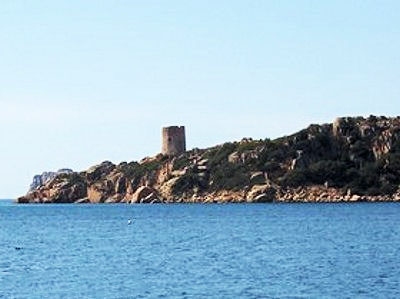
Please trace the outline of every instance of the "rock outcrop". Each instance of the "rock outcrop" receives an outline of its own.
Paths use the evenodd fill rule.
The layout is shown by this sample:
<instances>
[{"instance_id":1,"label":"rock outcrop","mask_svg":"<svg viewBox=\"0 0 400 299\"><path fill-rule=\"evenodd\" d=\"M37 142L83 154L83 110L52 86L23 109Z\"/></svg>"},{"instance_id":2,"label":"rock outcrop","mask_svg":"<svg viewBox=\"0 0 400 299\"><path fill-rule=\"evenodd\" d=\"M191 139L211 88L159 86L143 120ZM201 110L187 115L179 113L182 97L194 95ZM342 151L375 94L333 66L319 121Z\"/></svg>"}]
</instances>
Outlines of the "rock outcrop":
<instances>
[{"instance_id":1,"label":"rock outcrop","mask_svg":"<svg viewBox=\"0 0 400 299\"><path fill-rule=\"evenodd\" d=\"M267 184L265 185L254 185L248 193L247 191L246 197L246 201L249 202L254 202L258 203L265 202L273 202L277 200L277 189Z\"/></svg>"},{"instance_id":2,"label":"rock outcrop","mask_svg":"<svg viewBox=\"0 0 400 299\"><path fill-rule=\"evenodd\" d=\"M61 169L55 172L43 172L43 173L39 175L35 175L33 178L33 180L29 188L29 192L35 190L41 186L45 185L48 182L55 178L57 175L65 173L70 173L74 172L70 169Z\"/></svg>"},{"instance_id":3,"label":"rock outcrop","mask_svg":"<svg viewBox=\"0 0 400 299\"><path fill-rule=\"evenodd\" d=\"M77 201L87 197L87 183L81 175L77 173L73 172L67 172L65 173L61 173L43 185L30 192L25 196L18 199L18 202L23 203L69 203Z\"/></svg>"},{"instance_id":4,"label":"rock outcrop","mask_svg":"<svg viewBox=\"0 0 400 299\"><path fill-rule=\"evenodd\" d=\"M367 118L358 117L354 118L347 117L336 119L333 124L313 125L297 133L274 140L254 140L247 138L237 142L227 143L206 149L196 149L176 155L160 155L146 158L139 162L121 163L117 165L107 161L81 172L73 172L67 169L54 173L44 173L40 176L36 176L29 192L17 200L20 203L111 203L119 202L134 203L206 202L349 202L372 201L400 201L400 117L391 118L371 116Z\"/></svg>"}]
</instances>

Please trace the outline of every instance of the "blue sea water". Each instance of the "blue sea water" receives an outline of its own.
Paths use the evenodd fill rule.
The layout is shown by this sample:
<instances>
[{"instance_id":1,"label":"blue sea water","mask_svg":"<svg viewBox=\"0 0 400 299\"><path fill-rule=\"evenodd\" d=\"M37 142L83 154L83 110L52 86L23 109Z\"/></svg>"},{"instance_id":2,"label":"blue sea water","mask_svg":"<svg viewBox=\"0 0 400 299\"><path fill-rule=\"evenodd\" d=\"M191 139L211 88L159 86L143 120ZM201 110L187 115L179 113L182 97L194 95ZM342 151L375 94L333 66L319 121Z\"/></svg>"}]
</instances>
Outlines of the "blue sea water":
<instances>
[{"instance_id":1,"label":"blue sea water","mask_svg":"<svg viewBox=\"0 0 400 299\"><path fill-rule=\"evenodd\" d=\"M379 204L225 204L122 205L18 205L3 200L0 204L0 298L400 298L400 205L391 203Z\"/></svg>"}]
</instances>

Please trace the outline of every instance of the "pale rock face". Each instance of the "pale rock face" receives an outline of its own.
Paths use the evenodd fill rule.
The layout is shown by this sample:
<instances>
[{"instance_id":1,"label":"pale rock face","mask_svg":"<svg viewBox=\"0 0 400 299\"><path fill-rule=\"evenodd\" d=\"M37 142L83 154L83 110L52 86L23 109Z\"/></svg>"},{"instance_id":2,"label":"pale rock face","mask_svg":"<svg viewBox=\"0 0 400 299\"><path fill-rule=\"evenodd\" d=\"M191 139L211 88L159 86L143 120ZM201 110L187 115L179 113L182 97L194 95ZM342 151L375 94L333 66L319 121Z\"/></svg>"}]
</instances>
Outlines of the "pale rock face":
<instances>
[{"instance_id":1,"label":"pale rock face","mask_svg":"<svg viewBox=\"0 0 400 299\"><path fill-rule=\"evenodd\" d=\"M228 161L231 163L238 163L240 161L240 157L238 152L234 152L228 156Z\"/></svg>"},{"instance_id":2,"label":"pale rock face","mask_svg":"<svg viewBox=\"0 0 400 299\"><path fill-rule=\"evenodd\" d=\"M86 173L87 179L90 181L94 181L98 179L103 176L108 175L111 171L115 169L116 166L111 162L109 161L105 161L98 165L96 165L88 169Z\"/></svg>"},{"instance_id":3,"label":"pale rock face","mask_svg":"<svg viewBox=\"0 0 400 299\"><path fill-rule=\"evenodd\" d=\"M149 203L157 199L156 191L155 190L151 188L146 186L141 186L143 187L139 187L133 195L133 197L131 201L133 203Z\"/></svg>"},{"instance_id":4,"label":"pale rock face","mask_svg":"<svg viewBox=\"0 0 400 299\"><path fill-rule=\"evenodd\" d=\"M265 185L254 185L251 190L247 193L246 198L247 202L271 202L275 200L277 191L276 189L267 184L263 184Z\"/></svg>"},{"instance_id":5,"label":"pale rock face","mask_svg":"<svg viewBox=\"0 0 400 299\"><path fill-rule=\"evenodd\" d=\"M70 169L64 168L66 169L61 169L56 172L43 172L43 173L39 175L35 175L29 189L29 192L37 189L44 185L53 179L58 175L61 174L66 173L68 174L74 172Z\"/></svg>"}]
</instances>

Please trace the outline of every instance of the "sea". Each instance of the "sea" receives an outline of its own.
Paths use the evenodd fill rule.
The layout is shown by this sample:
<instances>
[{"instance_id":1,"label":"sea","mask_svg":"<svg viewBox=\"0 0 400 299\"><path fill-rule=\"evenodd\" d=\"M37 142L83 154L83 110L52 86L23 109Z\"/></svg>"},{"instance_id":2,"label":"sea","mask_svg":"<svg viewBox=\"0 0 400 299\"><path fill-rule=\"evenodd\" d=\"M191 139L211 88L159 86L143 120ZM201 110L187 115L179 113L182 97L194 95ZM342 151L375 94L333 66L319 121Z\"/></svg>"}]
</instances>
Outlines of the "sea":
<instances>
[{"instance_id":1,"label":"sea","mask_svg":"<svg viewBox=\"0 0 400 299\"><path fill-rule=\"evenodd\" d=\"M76 204L20 205L4 199L0 204L0 298L400 298L400 205L395 203L315 204L170 204L140 205L114 204L80 205Z\"/></svg>"}]
</instances>

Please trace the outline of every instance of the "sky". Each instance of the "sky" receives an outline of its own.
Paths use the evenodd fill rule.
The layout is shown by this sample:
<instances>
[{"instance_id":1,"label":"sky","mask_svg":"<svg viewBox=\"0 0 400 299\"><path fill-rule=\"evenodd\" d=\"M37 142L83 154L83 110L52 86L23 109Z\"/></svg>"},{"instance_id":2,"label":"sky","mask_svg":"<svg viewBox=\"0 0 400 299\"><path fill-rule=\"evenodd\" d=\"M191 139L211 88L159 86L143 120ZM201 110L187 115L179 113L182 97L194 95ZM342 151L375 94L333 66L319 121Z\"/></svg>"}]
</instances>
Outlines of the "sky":
<instances>
[{"instance_id":1,"label":"sky","mask_svg":"<svg viewBox=\"0 0 400 299\"><path fill-rule=\"evenodd\" d=\"M125 1L77 0L1 0L0 9L0 198L13 198L25 194L33 175L66 167L81 171L108 159L115 163L138 160L161 152L161 127L172 125L185 125L188 148L204 148L249 136L256 139L273 138L293 133L313 123L330 123L337 116L400 115L400 1L341 0L333 1L307 0L248 1L222 0L180 1L168 0Z\"/></svg>"}]
</instances>

